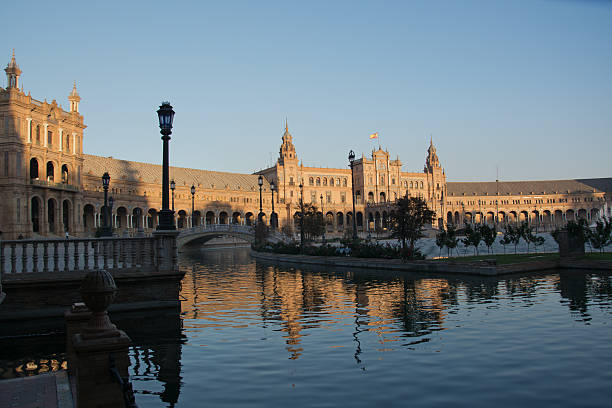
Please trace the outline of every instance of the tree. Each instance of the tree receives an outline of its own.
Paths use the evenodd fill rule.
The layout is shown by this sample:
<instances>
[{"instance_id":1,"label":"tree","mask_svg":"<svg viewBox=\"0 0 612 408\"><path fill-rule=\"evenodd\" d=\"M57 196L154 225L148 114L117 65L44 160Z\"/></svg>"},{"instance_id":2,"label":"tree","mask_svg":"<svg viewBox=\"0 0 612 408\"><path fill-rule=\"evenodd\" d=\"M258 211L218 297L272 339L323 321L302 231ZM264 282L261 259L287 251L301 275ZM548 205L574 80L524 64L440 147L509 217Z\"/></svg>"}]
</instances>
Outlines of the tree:
<instances>
[{"instance_id":1,"label":"tree","mask_svg":"<svg viewBox=\"0 0 612 408\"><path fill-rule=\"evenodd\" d=\"M436 235L436 244L439 248L439 255L441 258L441 252L443 248L446 244L447 234L446 230L442 227Z\"/></svg>"},{"instance_id":2,"label":"tree","mask_svg":"<svg viewBox=\"0 0 612 408\"><path fill-rule=\"evenodd\" d=\"M515 229L511 224L508 224L505 229L504 232L503 236L500 242L504 247L504 254L506 254L506 245L514 243ZM515 254L516 252L516 245L515 247Z\"/></svg>"},{"instance_id":3,"label":"tree","mask_svg":"<svg viewBox=\"0 0 612 408\"><path fill-rule=\"evenodd\" d=\"M497 234L495 226L493 226L489 227L487 224L483 224L479 226L479 231L482 237L482 239L485 243L488 249L488 253L492 252L491 248L496 239Z\"/></svg>"},{"instance_id":4,"label":"tree","mask_svg":"<svg viewBox=\"0 0 612 408\"><path fill-rule=\"evenodd\" d=\"M478 255L478 246L482 240L482 236L480 232L479 227L473 228L471 224L466 223L465 232L465 237L462 241L466 248L470 246L474 246L474 255Z\"/></svg>"},{"instance_id":5,"label":"tree","mask_svg":"<svg viewBox=\"0 0 612 408\"><path fill-rule=\"evenodd\" d=\"M446 234L446 239L445 244L448 250L448 254L449 258L452 251L452 250L456 248L458 244L459 240L456 234L456 229L454 225L455 224L449 224L447 225Z\"/></svg>"},{"instance_id":6,"label":"tree","mask_svg":"<svg viewBox=\"0 0 612 408\"><path fill-rule=\"evenodd\" d=\"M303 219L303 230L306 240L313 240L317 237L322 235L325 227L322 215L318 210L316 206L312 204L306 204L306 202L303 206L304 210ZM298 222L298 232L300 228L300 226Z\"/></svg>"},{"instance_id":7,"label":"tree","mask_svg":"<svg viewBox=\"0 0 612 408\"><path fill-rule=\"evenodd\" d=\"M414 247L416 241L423 236L423 229L425 225L432 222L435 216L435 212L429 209L425 201L421 198L404 196L396 201L390 217L390 229L392 238L396 238L402 243L402 252L403 256L412 258L415 252Z\"/></svg>"},{"instance_id":8,"label":"tree","mask_svg":"<svg viewBox=\"0 0 612 408\"><path fill-rule=\"evenodd\" d=\"M609 218L604 217L602 220L596 222L596 226L594 231L589 234L589 241L591 246L596 249L603 253L605 247L611 243L612 227L612 223Z\"/></svg>"},{"instance_id":9,"label":"tree","mask_svg":"<svg viewBox=\"0 0 612 408\"><path fill-rule=\"evenodd\" d=\"M533 242L533 227L530 226L527 221L523 221L519 227L518 228L518 233L519 241L521 237L522 238L524 239L527 245L527 253L529 253L529 251L530 243Z\"/></svg>"}]
</instances>

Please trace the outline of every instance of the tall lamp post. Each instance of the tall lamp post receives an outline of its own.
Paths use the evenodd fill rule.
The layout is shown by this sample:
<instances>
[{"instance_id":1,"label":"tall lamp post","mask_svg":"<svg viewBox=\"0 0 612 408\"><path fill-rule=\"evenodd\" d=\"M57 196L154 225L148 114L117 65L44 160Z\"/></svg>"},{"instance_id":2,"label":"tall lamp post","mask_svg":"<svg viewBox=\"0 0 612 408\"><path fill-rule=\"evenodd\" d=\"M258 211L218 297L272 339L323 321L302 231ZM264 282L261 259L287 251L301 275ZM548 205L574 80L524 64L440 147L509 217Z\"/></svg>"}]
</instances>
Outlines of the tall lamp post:
<instances>
[{"instance_id":1,"label":"tall lamp post","mask_svg":"<svg viewBox=\"0 0 612 408\"><path fill-rule=\"evenodd\" d=\"M325 217L323 207L323 196L321 193L320 197L321 205L321 212L324 230L323 231L322 237L322 241L324 244L326 240L325 237L325 232L326 228Z\"/></svg>"},{"instance_id":2,"label":"tall lamp post","mask_svg":"<svg viewBox=\"0 0 612 408\"><path fill-rule=\"evenodd\" d=\"M192 214L191 226L192 228L195 226L194 205L194 197L196 190L195 186L193 185L191 186L192 204L192 210L191 214Z\"/></svg>"},{"instance_id":3,"label":"tall lamp post","mask_svg":"<svg viewBox=\"0 0 612 408\"><path fill-rule=\"evenodd\" d=\"M260 200L260 210L258 216L258 222L262 222L263 220L262 200L262 192L263 180L263 176L261 175L259 175L258 180Z\"/></svg>"},{"instance_id":4,"label":"tall lamp post","mask_svg":"<svg viewBox=\"0 0 612 408\"><path fill-rule=\"evenodd\" d=\"M355 211L355 200L354 177L354 167L355 155L353 151L354 150L350 150L348 157L350 165L351 171L351 176L352 198L352 206L353 210L352 217L353 241L357 240L356 216Z\"/></svg>"},{"instance_id":5,"label":"tall lamp post","mask_svg":"<svg viewBox=\"0 0 612 408\"><path fill-rule=\"evenodd\" d=\"M272 211L270 219L270 225L273 230L276 229L277 225L277 220L276 215L274 211L274 192L276 187L274 181L271 181L270 184L272 204Z\"/></svg>"},{"instance_id":6,"label":"tall lamp post","mask_svg":"<svg viewBox=\"0 0 612 408\"><path fill-rule=\"evenodd\" d=\"M300 191L300 248L301 252L303 251L304 241L304 214L303 193L303 182L301 181L299 185Z\"/></svg>"},{"instance_id":7,"label":"tall lamp post","mask_svg":"<svg viewBox=\"0 0 612 408\"><path fill-rule=\"evenodd\" d=\"M169 102L163 102L157 112L158 113L160 132L162 134L163 148L162 179L162 208L159 214L159 223L157 229L160 230L175 230L176 228L174 222L174 211L169 208L169 142L172 129L173 118L175 113L172 108Z\"/></svg>"},{"instance_id":8,"label":"tall lamp post","mask_svg":"<svg viewBox=\"0 0 612 408\"><path fill-rule=\"evenodd\" d=\"M170 182L170 187L172 194L172 210L174 213L174 207L175 209L174 202L174 193L176 186L174 179L173 178Z\"/></svg>"},{"instance_id":9,"label":"tall lamp post","mask_svg":"<svg viewBox=\"0 0 612 408\"><path fill-rule=\"evenodd\" d=\"M103 219L102 236L110 236L109 231L108 220L109 216L108 211L108 192L110 181L110 176L108 172L105 172L102 177L102 182L104 193L104 204L102 213Z\"/></svg>"}]
</instances>

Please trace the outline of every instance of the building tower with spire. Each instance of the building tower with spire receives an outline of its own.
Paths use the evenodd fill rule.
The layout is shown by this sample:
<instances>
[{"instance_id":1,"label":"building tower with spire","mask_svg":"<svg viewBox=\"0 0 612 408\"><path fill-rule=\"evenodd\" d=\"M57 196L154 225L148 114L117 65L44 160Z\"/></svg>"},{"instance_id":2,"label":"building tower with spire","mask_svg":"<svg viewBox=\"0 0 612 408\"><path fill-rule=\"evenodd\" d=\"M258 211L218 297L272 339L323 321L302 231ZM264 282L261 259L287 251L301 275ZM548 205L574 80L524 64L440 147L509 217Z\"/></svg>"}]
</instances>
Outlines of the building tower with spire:
<instances>
[{"instance_id":1,"label":"building tower with spire","mask_svg":"<svg viewBox=\"0 0 612 408\"><path fill-rule=\"evenodd\" d=\"M432 137L430 137L430 143L423 172L427 175L427 183L428 187L427 196L428 205L436 212L437 225L442 226L444 221L444 198L446 195L446 183L445 172L440 163Z\"/></svg>"},{"instance_id":2,"label":"building tower with spire","mask_svg":"<svg viewBox=\"0 0 612 408\"><path fill-rule=\"evenodd\" d=\"M8 64L5 70L7 77L7 89L13 88L19 91L19 79L22 72L16 62L14 49L13 49L11 61Z\"/></svg>"},{"instance_id":3,"label":"building tower with spire","mask_svg":"<svg viewBox=\"0 0 612 408\"><path fill-rule=\"evenodd\" d=\"M68 99L70 103L70 112L80 113L79 112L79 103L81 99L77 91L76 86L76 80L73 85L73 88L70 94L69 93Z\"/></svg>"}]
</instances>

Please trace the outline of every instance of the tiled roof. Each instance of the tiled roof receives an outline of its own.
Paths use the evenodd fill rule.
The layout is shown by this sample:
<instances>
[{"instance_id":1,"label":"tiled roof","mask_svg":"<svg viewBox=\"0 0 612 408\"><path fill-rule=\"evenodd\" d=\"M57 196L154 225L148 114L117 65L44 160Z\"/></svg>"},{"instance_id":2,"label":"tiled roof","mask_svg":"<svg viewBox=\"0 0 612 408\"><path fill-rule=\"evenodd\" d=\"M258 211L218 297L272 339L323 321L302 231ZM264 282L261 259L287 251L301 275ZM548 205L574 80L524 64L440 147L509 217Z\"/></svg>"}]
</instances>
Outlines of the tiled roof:
<instances>
[{"instance_id":1,"label":"tiled roof","mask_svg":"<svg viewBox=\"0 0 612 408\"><path fill-rule=\"evenodd\" d=\"M498 186L496 182L448 182L447 185L448 196L496 195L498 187L500 195L518 195L566 193L593 192L612 192L612 178L596 178L594 179L560 180L540 181L529 181L499 182Z\"/></svg>"},{"instance_id":2,"label":"tiled roof","mask_svg":"<svg viewBox=\"0 0 612 408\"><path fill-rule=\"evenodd\" d=\"M258 175L233 173L192 169L177 167L170 167L170 179L174 179L177 186L189 186L193 185L197 187L249 191L259 191ZM104 157L84 154L84 175L92 174L100 177L107 170L112 180L129 180L150 183L161 183L162 169L160 165L115 159L110 157ZM268 182L264 179L264 188L269 189Z\"/></svg>"}]
</instances>

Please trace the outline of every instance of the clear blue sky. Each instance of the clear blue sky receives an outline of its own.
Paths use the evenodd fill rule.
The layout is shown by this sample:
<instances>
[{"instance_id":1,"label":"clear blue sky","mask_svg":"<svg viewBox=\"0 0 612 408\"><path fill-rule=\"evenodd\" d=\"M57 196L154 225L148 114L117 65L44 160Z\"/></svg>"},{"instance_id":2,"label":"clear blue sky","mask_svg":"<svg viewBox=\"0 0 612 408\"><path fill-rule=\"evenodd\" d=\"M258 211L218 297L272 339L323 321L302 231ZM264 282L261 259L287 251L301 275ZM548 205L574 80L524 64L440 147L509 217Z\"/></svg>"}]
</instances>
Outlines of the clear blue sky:
<instances>
[{"instance_id":1,"label":"clear blue sky","mask_svg":"<svg viewBox=\"0 0 612 408\"><path fill-rule=\"evenodd\" d=\"M161 162L161 143L155 111L162 100L170 100L176 112L170 159L173 165L225 171L250 172L265 167L276 159L286 116L300 158L306 165L346 167L348 149L368 154L373 146L367 135L378 130L382 146L403 161L405 171L421 171L431 133L450 181L494 180L497 165L503 180L612 177L612 2L559 0L427 1L309 1L113 2L9 2L3 5L0 41L5 66L14 47L25 87L36 99L56 99L65 107L74 79L82 96L81 109L87 125L85 147L87 153L155 163Z\"/></svg>"}]
</instances>

